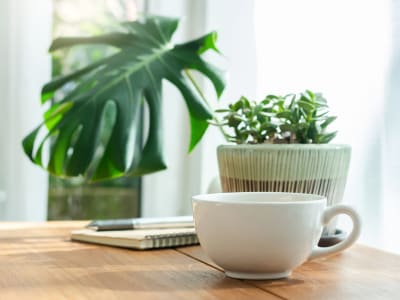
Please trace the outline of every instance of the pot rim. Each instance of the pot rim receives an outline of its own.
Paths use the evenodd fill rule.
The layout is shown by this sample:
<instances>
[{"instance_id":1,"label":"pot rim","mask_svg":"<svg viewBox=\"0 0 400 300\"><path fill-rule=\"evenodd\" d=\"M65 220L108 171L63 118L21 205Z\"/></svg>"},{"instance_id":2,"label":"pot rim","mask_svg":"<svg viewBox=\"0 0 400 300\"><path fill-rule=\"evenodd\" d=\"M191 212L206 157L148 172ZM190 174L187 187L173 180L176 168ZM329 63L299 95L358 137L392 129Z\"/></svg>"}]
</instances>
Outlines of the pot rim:
<instances>
[{"instance_id":1,"label":"pot rim","mask_svg":"<svg viewBox=\"0 0 400 300\"><path fill-rule=\"evenodd\" d=\"M236 149L240 148L241 149L272 149L270 150L277 149L275 150L282 149L298 149L296 148L305 149L315 149L313 150L320 149L351 149L351 146L348 144L331 144L326 144L222 144L218 146L218 149Z\"/></svg>"}]
</instances>

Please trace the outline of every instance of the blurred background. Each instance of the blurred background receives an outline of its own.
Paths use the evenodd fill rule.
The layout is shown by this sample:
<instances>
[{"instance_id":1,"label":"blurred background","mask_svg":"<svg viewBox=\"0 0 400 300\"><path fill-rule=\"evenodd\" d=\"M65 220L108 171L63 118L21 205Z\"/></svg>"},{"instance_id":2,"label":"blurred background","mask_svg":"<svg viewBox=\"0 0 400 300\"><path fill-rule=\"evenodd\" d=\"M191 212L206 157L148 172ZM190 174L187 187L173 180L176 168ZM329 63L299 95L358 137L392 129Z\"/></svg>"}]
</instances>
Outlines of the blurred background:
<instances>
[{"instance_id":1,"label":"blurred background","mask_svg":"<svg viewBox=\"0 0 400 300\"><path fill-rule=\"evenodd\" d=\"M397 115L400 111L400 0L355 0L351 1L283 0L279 1L265 0L146 0L2 0L0 4L0 170L0 220L18 220L35 221L61 219L82 219L177 215L191 213L190 195L206 192L217 173L216 146L224 142L217 129L211 127L200 145L191 155L187 154L189 130L185 105L176 89L165 82L164 89L169 109L164 111L165 146L168 170L140 178L124 178L88 185L78 179L64 180L52 177L32 164L23 154L21 140L32 129L39 124L44 111L39 98L41 86L53 77L67 73L109 54L111 50L102 46L84 47L48 54L47 50L53 38L62 36L91 35L111 31L119 22L136 19L141 13L180 17L183 21L175 37L176 41L193 38L215 29L219 34L218 45L224 56L213 60L229 70L228 85L219 103L208 82L203 82L207 97L215 108L236 100L242 95L259 101L268 93L284 94L301 92L307 89L322 92L327 99L333 114L339 116L335 126L339 133L333 143L350 143L353 150L352 160L344 200L358 209L362 217L364 225L361 241L370 245L400 253L400 239L397 231L400 226L400 119ZM345 219L342 226L348 226Z\"/></svg>"}]
</instances>

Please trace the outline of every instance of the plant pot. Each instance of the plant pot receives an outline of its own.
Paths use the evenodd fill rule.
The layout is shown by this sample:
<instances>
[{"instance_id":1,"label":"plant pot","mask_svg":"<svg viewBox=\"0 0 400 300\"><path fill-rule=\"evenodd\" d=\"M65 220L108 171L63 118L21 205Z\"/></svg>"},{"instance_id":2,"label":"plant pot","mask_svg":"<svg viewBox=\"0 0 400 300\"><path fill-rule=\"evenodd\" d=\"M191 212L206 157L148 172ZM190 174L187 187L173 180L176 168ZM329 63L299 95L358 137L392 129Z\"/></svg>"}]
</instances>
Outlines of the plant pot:
<instances>
[{"instance_id":1,"label":"plant pot","mask_svg":"<svg viewBox=\"0 0 400 300\"><path fill-rule=\"evenodd\" d=\"M220 145L217 150L221 186L223 192L285 192L317 194L326 196L328 206L340 203L343 197L352 149L349 145L325 144L271 144L249 145ZM334 234L336 229L336 220L324 228L324 234Z\"/></svg>"}]
</instances>

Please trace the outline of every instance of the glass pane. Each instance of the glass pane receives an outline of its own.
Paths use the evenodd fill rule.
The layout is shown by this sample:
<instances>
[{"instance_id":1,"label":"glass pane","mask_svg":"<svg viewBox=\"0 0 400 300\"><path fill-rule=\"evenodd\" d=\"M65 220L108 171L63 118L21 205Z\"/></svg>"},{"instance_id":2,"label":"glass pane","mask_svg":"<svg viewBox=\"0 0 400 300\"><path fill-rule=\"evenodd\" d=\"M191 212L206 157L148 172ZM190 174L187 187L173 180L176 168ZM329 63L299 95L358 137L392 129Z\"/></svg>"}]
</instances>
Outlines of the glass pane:
<instances>
[{"instance_id":1,"label":"glass pane","mask_svg":"<svg viewBox=\"0 0 400 300\"><path fill-rule=\"evenodd\" d=\"M140 201L140 178L123 178L115 179L93 184L85 184L73 179L61 179L51 176L49 180L48 220L77 219L123 218L139 216L140 209L139 205Z\"/></svg>"},{"instance_id":2,"label":"glass pane","mask_svg":"<svg viewBox=\"0 0 400 300\"><path fill-rule=\"evenodd\" d=\"M51 176L49 177L48 220L115 218L122 218L140 216L140 178L120 178L92 184L85 183L82 178L62 179ZM132 0L53 0L54 7L53 37L68 36L85 36L99 34L109 31L116 27L119 22L127 20L135 20L137 13L137 2ZM55 52L52 57L52 73L54 77L71 72L84 66L91 62L108 55L115 51L110 47L98 45L94 46L79 47Z\"/></svg>"}]
</instances>

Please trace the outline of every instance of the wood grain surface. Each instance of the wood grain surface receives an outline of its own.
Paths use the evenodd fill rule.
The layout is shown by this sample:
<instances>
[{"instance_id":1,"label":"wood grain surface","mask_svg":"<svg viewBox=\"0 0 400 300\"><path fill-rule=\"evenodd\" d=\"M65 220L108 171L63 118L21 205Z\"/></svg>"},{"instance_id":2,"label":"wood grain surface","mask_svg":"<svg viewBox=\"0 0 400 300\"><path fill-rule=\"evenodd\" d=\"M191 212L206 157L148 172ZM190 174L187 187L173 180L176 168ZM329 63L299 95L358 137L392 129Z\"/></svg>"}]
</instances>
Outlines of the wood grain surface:
<instances>
[{"instance_id":1,"label":"wood grain surface","mask_svg":"<svg viewBox=\"0 0 400 300\"><path fill-rule=\"evenodd\" d=\"M281 297L287 299L400 299L400 256L361 245L356 245L351 248L339 254L305 263L294 271L289 279L277 280L243 281L260 288ZM178 249L178 251L196 259L222 271L219 267L214 264L205 254L200 247L187 247Z\"/></svg>"},{"instance_id":2,"label":"wood grain surface","mask_svg":"<svg viewBox=\"0 0 400 300\"><path fill-rule=\"evenodd\" d=\"M137 251L73 242L68 239L70 231L84 226L86 222L49 222L45 223L0 223L0 299L156 299L400 299L400 256L358 245L341 254L307 263L295 270L289 279L268 281L252 281L231 279L226 277L221 269L211 262L199 246L161 250Z\"/></svg>"},{"instance_id":3,"label":"wood grain surface","mask_svg":"<svg viewBox=\"0 0 400 300\"><path fill-rule=\"evenodd\" d=\"M0 299L153 299L279 299L279 298L259 288L241 281L226 278L223 273L173 249L144 251L139 251L73 242L69 240L70 230L82 227L86 223L76 222L52 222L48 224L30 224L12 223L0 225Z\"/></svg>"}]
</instances>

